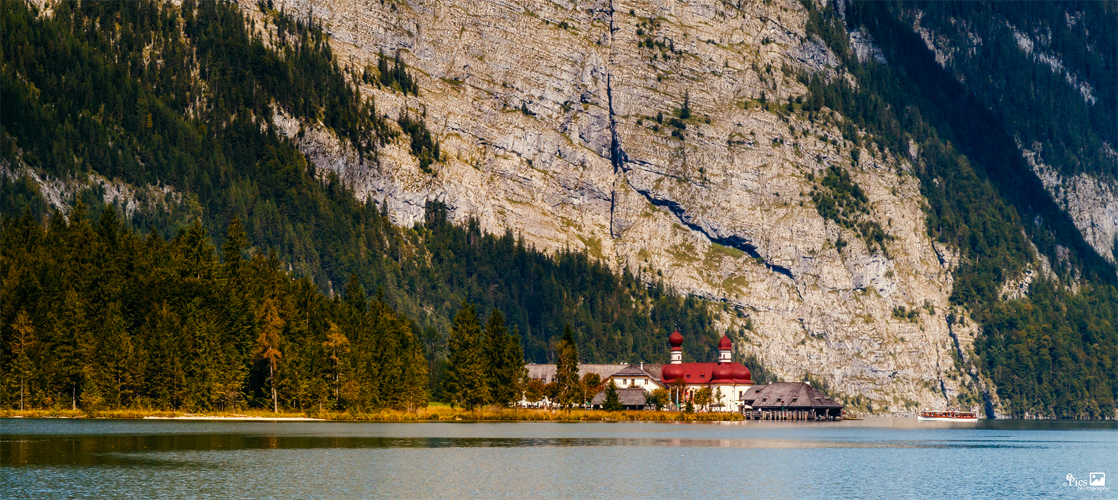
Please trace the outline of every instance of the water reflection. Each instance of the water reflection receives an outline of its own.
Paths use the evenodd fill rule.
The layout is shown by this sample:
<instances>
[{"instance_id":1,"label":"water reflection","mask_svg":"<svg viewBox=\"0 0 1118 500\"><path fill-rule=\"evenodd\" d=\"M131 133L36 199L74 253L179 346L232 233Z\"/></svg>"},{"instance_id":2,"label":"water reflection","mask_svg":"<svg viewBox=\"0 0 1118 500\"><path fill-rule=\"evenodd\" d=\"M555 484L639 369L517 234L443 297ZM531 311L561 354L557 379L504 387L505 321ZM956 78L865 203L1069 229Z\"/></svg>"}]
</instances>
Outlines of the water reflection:
<instances>
[{"instance_id":1,"label":"water reflection","mask_svg":"<svg viewBox=\"0 0 1118 500\"><path fill-rule=\"evenodd\" d=\"M766 423L722 424L599 423L438 423L424 424L0 420L0 474L5 498L62 498L140 496L349 498L354 497L605 497L622 495L647 497L738 496L857 498L861 497L1026 496L1069 494L1059 488L1065 474L1112 469L1117 477L1118 423L1002 422L965 426L928 426L886 420L828 425Z\"/></svg>"}]
</instances>

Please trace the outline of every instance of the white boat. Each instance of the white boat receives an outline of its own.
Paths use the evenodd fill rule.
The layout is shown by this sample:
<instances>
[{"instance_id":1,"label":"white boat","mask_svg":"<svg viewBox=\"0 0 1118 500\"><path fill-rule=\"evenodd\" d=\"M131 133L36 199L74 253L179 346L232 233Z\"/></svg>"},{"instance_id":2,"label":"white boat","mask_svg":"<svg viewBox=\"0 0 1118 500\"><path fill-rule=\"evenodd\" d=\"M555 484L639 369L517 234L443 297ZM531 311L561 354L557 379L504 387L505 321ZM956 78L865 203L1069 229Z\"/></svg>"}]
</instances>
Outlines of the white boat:
<instances>
[{"instance_id":1,"label":"white boat","mask_svg":"<svg viewBox=\"0 0 1118 500\"><path fill-rule=\"evenodd\" d=\"M975 412L965 412L950 410L945 411L922 411L918 416L918 421L940 421L963 422L977 422L978 418Z\"/></svg>"}]
</instances>

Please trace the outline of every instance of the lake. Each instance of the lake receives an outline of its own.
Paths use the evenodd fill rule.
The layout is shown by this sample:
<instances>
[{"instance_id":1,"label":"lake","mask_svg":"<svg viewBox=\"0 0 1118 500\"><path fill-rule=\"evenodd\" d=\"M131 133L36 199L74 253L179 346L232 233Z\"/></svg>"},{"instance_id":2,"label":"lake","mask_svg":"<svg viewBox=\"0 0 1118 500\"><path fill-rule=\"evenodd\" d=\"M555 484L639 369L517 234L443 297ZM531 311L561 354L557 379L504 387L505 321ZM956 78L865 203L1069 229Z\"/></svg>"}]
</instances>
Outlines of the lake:
<instances>
[{"instance_id":1,"label":"lake","mask_svg":"<svg viewBox=\"0 0 1118 500\"><path fill-rule=\"evenodd\" d=\"M1118 422L993 421L963 424L883 418L829 423L736 422L728 423L374 423L13 419L0 420L0 493L3 498L52 498L163 497L186 498L674 498L868 498L1025 497L1118 498ZM1068 486L1068 474L1086 485L1090 472L1109 475L1105 492Z\"/></svg>"}]
</instances>

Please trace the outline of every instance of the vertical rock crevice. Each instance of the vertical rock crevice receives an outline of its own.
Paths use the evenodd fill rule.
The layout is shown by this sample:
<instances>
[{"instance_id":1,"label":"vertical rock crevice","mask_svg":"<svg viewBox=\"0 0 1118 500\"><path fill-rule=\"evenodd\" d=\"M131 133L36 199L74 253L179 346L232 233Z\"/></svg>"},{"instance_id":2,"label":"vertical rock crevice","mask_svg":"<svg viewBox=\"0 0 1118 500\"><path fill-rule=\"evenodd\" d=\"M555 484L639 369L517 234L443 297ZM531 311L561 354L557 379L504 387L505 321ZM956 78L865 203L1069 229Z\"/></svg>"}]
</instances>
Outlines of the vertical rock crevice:
<instances>
[{"instance_id":1,"label":"vertical rock crevice","mask_svg":"<svg viewBox=\"0 0 1118 500\"><path fill-rule=\"evenodd\" d=\"M614 54L614 34L616 30L614 17L615 13L614 0L610 0L608 5L609 27L609 50L605 68L606 78L606 91L608 114L608 124L611 137L610 148L610 159L614 175L614 180L610 195L610 216L609 225L610 237L615 239L620 236L615 229L614 217L616 208L617 188L617 176L622 167L624 160L624 153L621 148L616 125L616 116L613 104L612 69Z\"/></svg>"}]
</instances>

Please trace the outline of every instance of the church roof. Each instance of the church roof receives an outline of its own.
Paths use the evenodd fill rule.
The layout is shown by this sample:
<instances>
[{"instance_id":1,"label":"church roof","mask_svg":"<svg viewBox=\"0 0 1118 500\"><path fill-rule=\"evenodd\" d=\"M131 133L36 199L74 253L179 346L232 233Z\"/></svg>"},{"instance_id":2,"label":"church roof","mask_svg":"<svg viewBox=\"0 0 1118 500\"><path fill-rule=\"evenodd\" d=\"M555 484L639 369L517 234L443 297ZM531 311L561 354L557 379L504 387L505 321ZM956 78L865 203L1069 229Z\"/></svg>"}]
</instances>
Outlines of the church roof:
<instances>
[{"instance_id":1,"label":"church roof","mask_svg":"<svg viewBox=\"0 0 1118 500\"><path fill-rule=\"evenodd\" d=\"M673 365L662 365L662 373L661 382L669 385L677 379L681 379L688 384L701 384L710 383L714 378L714 370L721 365L728 365L739 369L744 369L744 373L749 374L748 369L738 363L684 363ZM744 378L738 378L719 380L723 382L743 384L752 384L752 380L748 376Z\"/></svg>"},{"instance_id":2,"label":"church roof","mask_svg":"<svg viewBox=\"0 0 1118 500\"><path fill-rule=\"evenodd\" d=\"M744 402L755 409L808 408L840 408L844 406L805 382L783 382L762 386L755 386L746 391L742 398Z\"/></svg>"}]
</instances>

